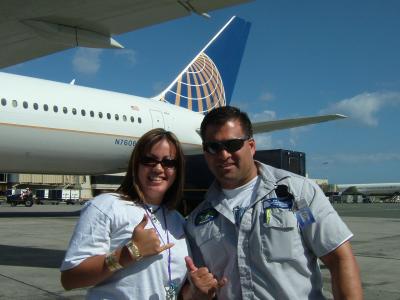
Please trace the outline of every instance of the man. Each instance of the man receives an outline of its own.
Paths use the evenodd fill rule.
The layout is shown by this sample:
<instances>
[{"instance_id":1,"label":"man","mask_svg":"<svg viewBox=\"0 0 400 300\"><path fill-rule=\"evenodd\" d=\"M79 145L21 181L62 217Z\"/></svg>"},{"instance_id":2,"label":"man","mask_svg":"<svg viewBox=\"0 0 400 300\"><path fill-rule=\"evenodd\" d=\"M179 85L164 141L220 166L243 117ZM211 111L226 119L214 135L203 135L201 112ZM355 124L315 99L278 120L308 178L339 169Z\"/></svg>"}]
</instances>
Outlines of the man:
<instances>
[{"instance_id":1,"label":"man","mask_svg":"<svg viewBox=\"0 0 400 300\"><path fill-rule=\"evenodd\" d=\"M318 257L324 263L331 273L333 294L336 299L363 299L358 266L352 252L349 240L353 235L337 214L319 187L311 181L301 176L263 164L253 160L256 149L251 123L247 115L236 108L227 106L215 109L206 115L201 125L201 133L205 158L210 169L216 178L209 190L204 201L191 213L187 223L187 235L191 246L194 263L190 269L189 276L196 285L200 279L195 275L199 266L203 272L208 269L218 280L224 280L217 292L218 299L324 299L322 291L322 280L318 262Z\"/></svg>"}]
</instances>

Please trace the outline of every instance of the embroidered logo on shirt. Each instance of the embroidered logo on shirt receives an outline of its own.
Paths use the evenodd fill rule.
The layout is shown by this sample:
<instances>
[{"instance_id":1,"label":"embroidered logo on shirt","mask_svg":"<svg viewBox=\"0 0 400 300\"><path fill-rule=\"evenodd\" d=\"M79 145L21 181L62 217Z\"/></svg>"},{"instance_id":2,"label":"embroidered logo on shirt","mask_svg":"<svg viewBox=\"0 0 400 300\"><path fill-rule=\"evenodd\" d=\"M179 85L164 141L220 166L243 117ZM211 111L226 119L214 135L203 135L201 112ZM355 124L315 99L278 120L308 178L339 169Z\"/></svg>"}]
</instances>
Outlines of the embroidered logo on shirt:
<instances>
[{"instance_id":1,"label":"embroidered logo on shirt","mask_svg":"<svg viewBox=\"0 0 400 300\"><path fill-rule=\"evenodd\" d=\"M195 224L196 226L205 224L209 222L217 217L219 213L213 208L208 208L198 213L195 219Z\"/></svg>"},{"instance_id":2,"label":"embroidered logo on shirt","mask_svg":"<svg viewBox=\"0 0 400 300\"><path fill-rule=\"evenodd\" d=\"M293 205L292 198L288 197L279 197L277 198L270 198L263 201L263 209L272 208L291 209Z\"/></svg>"}]
</instances>

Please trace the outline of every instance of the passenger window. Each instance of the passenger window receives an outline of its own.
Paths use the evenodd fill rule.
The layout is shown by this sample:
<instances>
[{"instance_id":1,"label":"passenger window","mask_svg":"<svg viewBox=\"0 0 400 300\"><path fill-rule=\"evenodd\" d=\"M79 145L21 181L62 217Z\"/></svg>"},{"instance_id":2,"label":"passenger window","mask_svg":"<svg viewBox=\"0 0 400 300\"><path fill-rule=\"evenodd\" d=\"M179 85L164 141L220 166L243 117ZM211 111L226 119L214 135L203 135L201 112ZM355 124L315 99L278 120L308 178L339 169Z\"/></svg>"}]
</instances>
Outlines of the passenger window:
<instances>
[{"instance_id":1,"label":"passenger window","mask_svg":"<svg viewBox=\"0 0 400 300\"><path fill-rule=\"evenodd\" d=\"M23 102L23 108L27 109L28 107L28 102L24 101Z\"/></svg>"},{"instance_id":2,"label":"passenger window","mask_svg":"<svg viewBox=\"0 0 400 300\"><path fill-rule=\"evenodd\" d=\"M6 106L7 102L6 99L2 98L1 101L2 106Z\"/></svg>"},{"instance_id":3,"label":"passenger window","mask_svg":"<svg viewBox=\"0 0 400 300\"><path fill-rule=\"evenodd\" d=\"M142 120L140 116L138 119L139 124L140 123L142 123Z\"/></svg>"},{"instance_id":4,"label":"passenger window","mask_svg":"<svg viewBox=\"0 0 400 300\"><path fill-rule=\"evenodd\" d=\"M134 117L132 116L131 115L130 119L133 124L134 121Z\"/></svg>"},{"instance_id":5,"label":"passenger window","mask_svg":"<svg viewBox=\"0 0 400 300\"><path fill-rule=\"evenodd\" d=\"M13 107L17 107L18 105L18 104L17 100L12 100L12 105Z\"/></svg>"},{"instance_id":6,"label":"passenger window","mask_svg":"<svg viewBox=\"0 0 400 300\"><path fill-rule=\"evenodd\" d=\"M127 119L126 115L123 115L122 118L125 123L127 120Z\"/></svg>"},{"instance_id":7,"label":"passenger window","mask_svg":"<svg viewBox=\"0 0 400 300\"><path fill-rule=\"evenodd\" d=\"M107 113L107 119L111 119L111 114L109 113Z\"/></svg>"},{"instance_id":8,"label":"passenger window","mask_svg":"<svg viewBox=\"0 0 400 300\"><path fill-rule=\"evenodd\" d=\"M55 104L53 107L53 110L56 114L58 112L58 108Z\"/></svg>"},{"instance_id":9,"label":"passenger window","mask_svg":"<svg viewBox=\"0 0 400 300\"><path fill-rule=\"evenodd\" d=\"M94 117L94 112L92 111L90 111L90 116L93 117Z\"/></svg>"},{"instance_id":10,"label":"passenger window","mask_svg":"<svg viewBox=\"0 0 400 300\"><path fill-rule=\"evenodd\" d=\"M103 117L103 113L101 112L99 112L98 115L101 120Z\"/></svg>"},{"instance_id":11,"label":"passenger window","mask_svg":"<svg viewBox=\"0 0 400 300\"><path fill-rule=\"evenodd\" d=\"M115 114L115 120L119 121L117 120L119 120L119 115L117 114Z\"/></svg>"},{"instance_id":12,"label":"passenger window","mask_svg":"<svg viewBox=\"0 0 400 300\"><path fill-rule=\"evenodd\" d=\"M86 113L84 109L81 109L81 115L84 116L86 115Z\"/></svg>"},{"instance_id":13,"label":"passenger window","mask_svg":"<svg viewBox=\"0 0 400 300\"><path fill-rule=\"evenodd\" d=\"M33 106L34 110L38 110L39 106L37 103L34 103Z\"/></svg>"},{"instance_id":14,"label":"passenger window","mask_svg":"<svg viewBox=\"0 0 400 300\"><path fill-rule=\"evenodd\" d=\"M68 109L65 107L63 107L63 111L65 115L66 114L68 113Z\"/></svg>"},{"instance_id":15,"label":"passenger window","mask_svg":"<svg viewBox=\"0 0 400 300\"><path fill-rule=\"evenodd\" d=\"M75 115L77 114L77 112L76 108L72 108L72 114Z\"/></svg>"}]
</instances>

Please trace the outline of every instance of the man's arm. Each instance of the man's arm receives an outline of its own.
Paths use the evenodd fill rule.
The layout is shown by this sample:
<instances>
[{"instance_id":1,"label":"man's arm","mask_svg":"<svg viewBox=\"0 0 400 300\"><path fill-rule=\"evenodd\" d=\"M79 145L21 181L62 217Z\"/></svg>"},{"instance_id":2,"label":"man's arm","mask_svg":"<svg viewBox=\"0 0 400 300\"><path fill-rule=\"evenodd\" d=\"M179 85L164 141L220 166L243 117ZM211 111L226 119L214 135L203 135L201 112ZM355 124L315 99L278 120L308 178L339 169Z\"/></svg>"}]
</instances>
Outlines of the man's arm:
<instances>
[{"instance_id":1,"label":"man's arm","mask_svg":"<svg viewBox=\"0 0 400 300\"><path fill-rule=\"evenodd\" d=\"M335 299L357 299L363 299L359 267L353 254L351 246L349 241L347 241L333 251L321 257L320 258L329 270L331 275L332 291Z\"/></svg>"}]
</instances>

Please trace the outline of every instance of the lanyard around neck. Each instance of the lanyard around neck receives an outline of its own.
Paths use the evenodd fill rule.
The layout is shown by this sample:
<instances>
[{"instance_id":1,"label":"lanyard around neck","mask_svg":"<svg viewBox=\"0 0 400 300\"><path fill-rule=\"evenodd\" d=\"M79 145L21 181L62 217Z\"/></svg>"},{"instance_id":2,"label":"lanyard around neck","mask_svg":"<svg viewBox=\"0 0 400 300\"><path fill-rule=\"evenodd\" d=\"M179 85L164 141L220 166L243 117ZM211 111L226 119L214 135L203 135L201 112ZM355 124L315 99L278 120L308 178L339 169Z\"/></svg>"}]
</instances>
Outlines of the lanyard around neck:
<instances>
[{"instance_id":1,"label":"lanyard around neck","mask_svg":"<svg viewBox=\"0 0 400 300\"><path fill-rule=\"evenodd\" d=\"M153 214L150 210L149 206L145 204L144 203L144 207L146 214L150 220L154 229L155 229L159 237L165 246L165 244L166 244L158 229L149 213L149 211ZM168 272L169 286L172 286L172 281L171 262L171 248L169 248L168 251ZM165 211L163 206L160 206L162 210L164 222L165 224L165 229L167 240L167 244L171 243L170 242L168 229ZM160 209L158 208L154 213L158 211Z\"/></svg>"}]
</instances>

